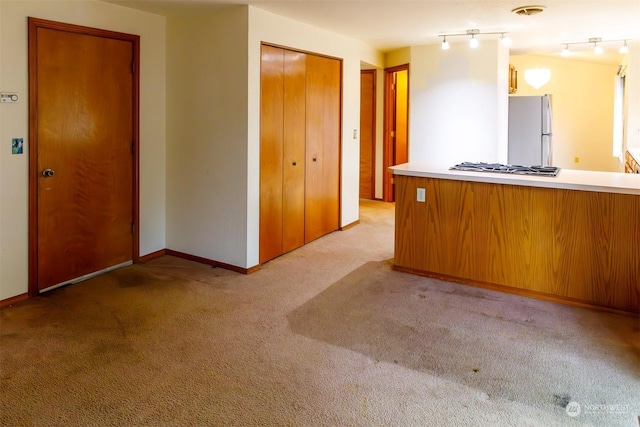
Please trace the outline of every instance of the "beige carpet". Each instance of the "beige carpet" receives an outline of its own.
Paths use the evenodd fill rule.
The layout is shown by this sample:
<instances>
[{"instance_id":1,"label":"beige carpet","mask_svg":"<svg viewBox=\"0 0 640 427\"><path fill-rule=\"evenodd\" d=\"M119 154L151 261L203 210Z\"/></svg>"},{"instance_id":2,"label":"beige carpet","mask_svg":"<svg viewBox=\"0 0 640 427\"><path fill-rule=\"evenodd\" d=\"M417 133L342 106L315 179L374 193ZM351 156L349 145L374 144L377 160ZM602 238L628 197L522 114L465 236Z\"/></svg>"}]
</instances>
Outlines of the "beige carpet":
<instances>
[{"instance_id":1,"label":"beige carpet","mask_svg":"<svg viewBox=\"0 0 640 427\"><path fill-rule=\"evenodd\" d=\"M361 203L361 224L343 232L336 232L266 264L260 271L247 276L171 257L121 269L88 281L65 287L1 311L0 420L3 426L548 426L579 425L637 427L640 410L640 325L638 319L576 308L399 273L389 269L393 251L393 205L376 202Z\"/></svg>"}]
</instances>

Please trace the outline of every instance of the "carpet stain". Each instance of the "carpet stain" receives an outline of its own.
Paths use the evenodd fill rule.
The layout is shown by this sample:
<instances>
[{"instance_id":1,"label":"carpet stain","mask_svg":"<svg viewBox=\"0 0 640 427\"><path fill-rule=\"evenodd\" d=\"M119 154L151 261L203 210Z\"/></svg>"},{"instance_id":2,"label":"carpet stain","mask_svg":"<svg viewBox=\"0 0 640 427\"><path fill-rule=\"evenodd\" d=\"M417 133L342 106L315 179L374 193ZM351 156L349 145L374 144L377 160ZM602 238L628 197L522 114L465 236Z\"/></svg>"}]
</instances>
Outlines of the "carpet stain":
<instances>
[{"instance_id":1,"label":"carpet stain","mask_svg":"<svg viewBox=\"0 0 640 427\"><path fill-rule=\"evenodd\" d=\"M567 405L571 402L571 396L567 394L553 394L554 403L559 406L566 409Z\"/></svg>"},{"instance_id":2,"label":"carpet stain","mask_svg":"<svg viewBox=\"0 0 640 427\"><path fill-rule=\"evenodd\" d=\"M154 282L150 278L148 273L142 273L134 271L130 271L125 274L116 275L116 286L120 288L131 288L143 286Z\"/></svg>"}]
</instances>

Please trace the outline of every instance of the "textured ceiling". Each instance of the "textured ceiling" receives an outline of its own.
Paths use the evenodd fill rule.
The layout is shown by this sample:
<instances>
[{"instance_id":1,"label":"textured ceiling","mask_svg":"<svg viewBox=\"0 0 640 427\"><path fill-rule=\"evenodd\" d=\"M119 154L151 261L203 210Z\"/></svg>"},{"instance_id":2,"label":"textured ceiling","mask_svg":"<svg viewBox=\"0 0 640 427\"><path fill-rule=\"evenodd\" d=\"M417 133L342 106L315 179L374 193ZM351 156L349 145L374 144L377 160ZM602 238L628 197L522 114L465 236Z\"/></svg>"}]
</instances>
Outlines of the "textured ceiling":
<instances>
[{"instance_id":1,"label":"textured ceiling","mask_svg":"<svg viewBox=\"0 0 640 427\"><path fill-rule=\"evenodd\" d=\"M352 0L238 0L181 0L161 1L147 0L141 1L107 0L113 2L162 14L167 14L184 7L213 7L224 4L246 4L360 40L385 51L407 46L440 43L439 33L463 33L470 29L478 29L482 32L508 32L513 42L511 53L558 54L562 48L562 43L587 41L590 37L601 37L603 41L618 39L640 39L640 0L545 0L541 2L511 1L453 0L380 0L376 1ZM532 16L520 16L511 12L514 8L533 4L546 6L545 12ZM604 57L616 62L619 58L613 53L619 47L619 43L602 43L608 54ZM592 60L592 45L586 44L571 46L572 51L583 50L582 57ZM450 38L450 42L467 41L458 37Z\"/></svg>"}]
</instances>

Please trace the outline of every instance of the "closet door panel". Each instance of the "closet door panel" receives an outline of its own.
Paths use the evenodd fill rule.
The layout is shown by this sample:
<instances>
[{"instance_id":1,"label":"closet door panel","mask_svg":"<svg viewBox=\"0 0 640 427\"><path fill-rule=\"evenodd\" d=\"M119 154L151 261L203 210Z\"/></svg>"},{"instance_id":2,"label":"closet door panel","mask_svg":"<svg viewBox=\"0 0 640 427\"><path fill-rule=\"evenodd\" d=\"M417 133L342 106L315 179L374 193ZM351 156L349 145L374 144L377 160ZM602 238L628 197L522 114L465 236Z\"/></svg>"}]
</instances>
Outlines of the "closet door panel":
<instances>
[{"instance_id":1,"label":"closet door panel","mask_svg":"<svg viewBox=\"0 0 640 427\"><path fill-rule=\"evenodd\" d=\"M305 198L305 87L306 54L287 50L284 55L284 136L283 173L283 253L298 248L304 244Z\"/></svg>"},{"instance_id":2,"label":"closet door panel","mask_svg":"<svg viewBox=\"0 0 640 427\"><path fill-rule=\"evenodd\" d=\"M326 234L339 229L340 208L339 204L340 168L340 149L341 109L340 105L341 93L340 77L341 73L341 64L338 60L321 57L324 71L323 88L323 158L322 171L323 193L322 200L323 216L322 233Z\"/></svg>"},{"instance_id":3,"label":"closet door panel","mask_svg":"<svg viewBox=\"0 0 640 427\"><path fill-rule=\"evenodd\" d=\"M284 50L263 45L261 53L261 93L260 156L260 263L265 262L283 253L282 245L283 227L283 120L284 92Z\"/></svg>"},{"instance_id":4,"label":"closet door panel","mask_svg":"<svg viewBox=\"0 0 640 427\"><path fill-rule=\"evenodd\" d=\"M307 55L306 92L306 156L305 209L305 242L309 242L325 234L323 227L323 172L324 154L323 150L324 132L324 70L322 58L312 55Z\"/></svg>"}]
</instances>

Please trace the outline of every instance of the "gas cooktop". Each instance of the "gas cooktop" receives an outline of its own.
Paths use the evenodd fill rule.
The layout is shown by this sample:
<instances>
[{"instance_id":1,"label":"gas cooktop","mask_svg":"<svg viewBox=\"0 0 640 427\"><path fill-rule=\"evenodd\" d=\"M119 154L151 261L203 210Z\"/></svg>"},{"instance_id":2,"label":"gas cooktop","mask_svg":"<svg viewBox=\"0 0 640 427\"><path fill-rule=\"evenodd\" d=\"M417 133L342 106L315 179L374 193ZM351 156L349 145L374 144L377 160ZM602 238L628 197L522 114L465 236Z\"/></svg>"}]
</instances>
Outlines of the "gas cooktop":
<instances>
[{"instance_id":1,"label":"gas cooktop","mask_svg":"<svg viewBox=\"0 0 640 427\"><path fill-rule=\"evenodd\" d=\"M510 173L510 174L531 175L556 177L561 168L549 166L533 166L511 165L495 163L485 163L481 162L477 163L469 162L464 162L449 168L451 170L455 170L479 172Z\"/></svg>"}]
</instances>

